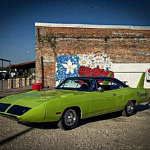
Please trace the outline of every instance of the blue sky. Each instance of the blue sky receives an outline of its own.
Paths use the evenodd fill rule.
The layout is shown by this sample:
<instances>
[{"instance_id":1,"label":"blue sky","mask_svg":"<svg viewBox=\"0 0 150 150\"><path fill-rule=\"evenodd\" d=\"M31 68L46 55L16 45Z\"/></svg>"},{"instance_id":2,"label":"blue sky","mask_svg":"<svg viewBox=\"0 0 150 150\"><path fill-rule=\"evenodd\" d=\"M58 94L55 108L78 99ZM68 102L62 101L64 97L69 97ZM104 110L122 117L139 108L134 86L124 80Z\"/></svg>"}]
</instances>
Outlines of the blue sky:
<instances>
[{"instance_id":1,"label":"blue sky","mask_svg":"<svg viewBox=\"0 0 150 150\"><path fill-rule=\"evenodd\" d=\"M18 0L0 0L0 58L11 60L11 64L13 64L35 60L35 22L52 23L82 24L87 24L110 25L122 25L145 26L150 26L150 0L78 0Z\"/></svg>"}]
</instances>

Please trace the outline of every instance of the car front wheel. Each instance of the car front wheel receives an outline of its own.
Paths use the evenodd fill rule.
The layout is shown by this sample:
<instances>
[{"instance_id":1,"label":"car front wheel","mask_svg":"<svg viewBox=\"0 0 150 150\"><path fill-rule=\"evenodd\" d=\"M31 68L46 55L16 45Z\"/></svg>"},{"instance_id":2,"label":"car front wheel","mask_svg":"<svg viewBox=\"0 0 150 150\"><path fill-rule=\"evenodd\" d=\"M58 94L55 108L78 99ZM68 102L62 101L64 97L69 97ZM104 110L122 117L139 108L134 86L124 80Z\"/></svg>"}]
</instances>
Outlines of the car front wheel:
<instances>
[{"instance_id":1,"label":"car front wheel","mask_svg":"<svg viewBox=\"0 0 150 150\"><path fill-rule=\"evenodd\" d=\"M123 116L131 116L135 114L135 103L133 101L129 101L126 105L122 113Z\"/></svg>"},{"instance_id":2,"label":"car front wheel","mask_svg":"<svg viewBox=\"0 0 150 150\"><path fill-rule=\"evenodd\" d=\"M68 130L72 129L76 127L79 121L79 114L77 110L73 108L69 108L65 110L61 118L58 123L58 127L64 130Z\"/></svg>"}]
</instances>

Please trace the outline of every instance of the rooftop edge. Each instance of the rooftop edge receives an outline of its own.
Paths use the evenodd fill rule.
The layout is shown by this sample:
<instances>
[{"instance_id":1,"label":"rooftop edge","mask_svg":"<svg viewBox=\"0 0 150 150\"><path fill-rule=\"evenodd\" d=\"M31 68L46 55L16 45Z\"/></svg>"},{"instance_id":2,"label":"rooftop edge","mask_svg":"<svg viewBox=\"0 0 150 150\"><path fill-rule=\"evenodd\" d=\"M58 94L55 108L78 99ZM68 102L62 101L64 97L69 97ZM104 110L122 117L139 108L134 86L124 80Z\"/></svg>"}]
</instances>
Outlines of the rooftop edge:
<instances>
[{"instance_id":1,"label":"rooftop edge","mask_svg":"<svg viewBox=\"0 0 150 150\"><path fill-rule=\"evenodd\" d=\"M36 22L35 25L37 27L61 27L76 28L111 28L120 29L124 29L139 30L150 30L150 26L132 26L126 25L128 26L124 25L100 25L84 24L67 24L51 23L42 23Z\"/></svg>"}]
</instances>

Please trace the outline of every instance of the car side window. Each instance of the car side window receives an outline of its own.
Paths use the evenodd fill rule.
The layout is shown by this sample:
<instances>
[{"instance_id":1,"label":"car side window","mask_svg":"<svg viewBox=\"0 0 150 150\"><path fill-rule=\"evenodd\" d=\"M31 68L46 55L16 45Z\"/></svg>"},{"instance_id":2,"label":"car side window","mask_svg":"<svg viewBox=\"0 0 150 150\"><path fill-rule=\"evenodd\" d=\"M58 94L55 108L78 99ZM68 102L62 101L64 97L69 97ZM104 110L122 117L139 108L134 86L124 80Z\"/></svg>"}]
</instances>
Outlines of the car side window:
<instances>
[{"instance_id":1,"label":"car side window","mask_svg":"<svg viewBox=\"0 0 150 150\"><path fill-rule=\"evenodd\" d=\"M110 90L114 90L119 89L119 86L117 85L110 85Z\"/></svg>"},{"instance_id":2,"label":"car side window","mask_svg":"<svg viewBox=\"0 0 150 150\"><path fill-rule=\"evenodd\" d=\"M111 81L107 82L106 81L106 85L104 81L99 82L99 79L98 81L97 79L96 84L93 85L93 87L92 91L102 91L100 92L111 90L115 90L123 87L121 87L121 86L116 83Z\"/></svg>"},{"instance_id":3,"label":"car side window","mask_svg":"<svg viewBox=\"0 0 150 150\"><path fill-rule=\"evenodd\" d=\"M94 85L93 83L92 91L103 91L102 87L98 82L97 80Z\"/></svg>"},{"instance_id":4,"label":"car side window","mask_svg":"<svg viewBox=\"0 0 150 150\"><path fill-rule=\"evenodd\" d=\"M123 87L114 82L110 82L110 90L114 90L122 88Z\"/></svg>"}]
</instances>

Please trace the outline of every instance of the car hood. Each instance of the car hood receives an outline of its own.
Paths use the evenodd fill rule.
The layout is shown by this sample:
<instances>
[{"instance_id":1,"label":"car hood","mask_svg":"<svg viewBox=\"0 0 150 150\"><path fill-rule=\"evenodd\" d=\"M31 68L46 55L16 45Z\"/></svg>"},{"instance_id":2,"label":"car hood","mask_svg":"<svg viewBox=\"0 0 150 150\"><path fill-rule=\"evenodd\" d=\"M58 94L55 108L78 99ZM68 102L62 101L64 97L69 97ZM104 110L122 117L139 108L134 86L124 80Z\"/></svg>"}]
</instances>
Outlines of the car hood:
<instances>
[{"instance_id":1,"label":"car hood","mask_svg":"<svg viewBox=\"0 0 150 150\"><path fill-rule=\"evenodd\" d=\"M65 97L73 95L80 94L79 92L71 90L67 90L53 89L55 90L41 91L39 92L39 96L40 94L41 98L45 98L52 99L60 97Z\"/></svg>"},{"instance_id":2,"label":"car hood","mask_svg":"<svg viewBox=\"0 0 150 150\"><path fill-rule=\"evenodd\" d=\"M71 91L65 90L67 91L61 90L53 89L55 90L41 91L32 91L24 93L19 94L15 94L4 98L0 100L0 104L5 104L14 105L25 106L31 108L35 107L47 101L53 100L61 97L65 97L70 96L78 93L75 91Z\"/></svg>"},{"instance_id":3,"label":"car hood","mask_svg":"<svg viewBox=\"0 0 150 150\"><path fill-rule=\"evenodd\" d=\"M40 98L40 96L38 92L36 91L32 91L28 92L19 94L16 94L9 96L6 97L1 99L0 102L1 103L3 103L13 105L19 105L29 107L35 107L35 106L40 104L41 103Z\"/></svg>"}]
</instances>

